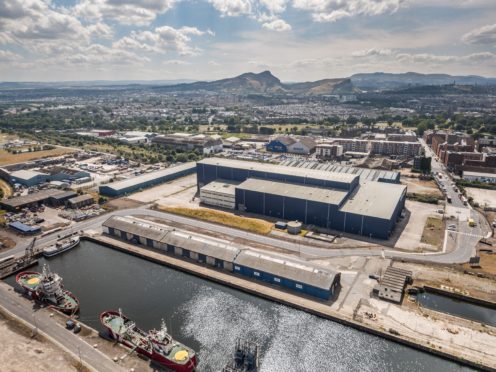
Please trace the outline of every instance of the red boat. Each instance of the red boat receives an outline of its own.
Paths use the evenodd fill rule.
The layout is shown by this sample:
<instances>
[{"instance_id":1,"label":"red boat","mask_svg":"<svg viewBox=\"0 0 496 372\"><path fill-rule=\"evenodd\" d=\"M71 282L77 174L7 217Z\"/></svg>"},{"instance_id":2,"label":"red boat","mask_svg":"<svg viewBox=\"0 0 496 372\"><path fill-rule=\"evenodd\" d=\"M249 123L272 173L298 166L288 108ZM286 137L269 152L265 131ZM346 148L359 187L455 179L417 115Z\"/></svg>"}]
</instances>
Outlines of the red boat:
<instances>
[{"instance_id":1,"label":"red boat","mask_svg":"<svg viewBox=\"0 0 496 372\"><path fill-rule=\"evenodd\" d=\"M49 268L45 265L43 269L42 273L34 272L22 272L16 275L16 282L28 293L31 298L47 303L54 308L70 315L75 314L79 308L79 300L70 292L64 289L62 283L62 279L58 274L51 272Z\"/></svg>"},{"instance_id":2,"label":"red boat","mask_svg":"<svg viewBox=\"0 0 496 372\"><path fill-rule=\"evenodd\" d=\"M196 353L191 349L176 341L168 334L163 319L160 330L152 330L147 333L137 327L135 323L124 315L120 311L105 311L100 316L101 323L108 331L110 336L128 347L137 350L137 352L161 364L174 371L181 372L190 372L195 370L197 363Z\"/></svg>"}]
</instances>

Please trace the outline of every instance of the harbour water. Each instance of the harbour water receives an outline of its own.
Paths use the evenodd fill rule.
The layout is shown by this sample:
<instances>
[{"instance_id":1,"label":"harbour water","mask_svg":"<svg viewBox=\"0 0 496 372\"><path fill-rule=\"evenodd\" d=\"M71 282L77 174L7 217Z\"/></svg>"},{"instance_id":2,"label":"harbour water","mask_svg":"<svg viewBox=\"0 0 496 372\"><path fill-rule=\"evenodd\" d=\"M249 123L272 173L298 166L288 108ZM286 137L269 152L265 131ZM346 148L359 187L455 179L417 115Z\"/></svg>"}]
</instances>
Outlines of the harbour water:
<instances>
[{"instance_id":1,"label":"harbour water","mask_svg":"<svg viewBox=\"0 0 496 372\"><path fill-rule=\"evenodd\" d=\"M430 309L446 313L489 325L496 326L496 310L483 306L434 293L424 292L418 295L417 299L420 305Z\"/></svg>"},{"instance_id":2,"label":"harbour water","mask_svg":"<svg viewBox=\"0 0 496 372\"><path fill-rule=\"evenodd\" d=\"M471 369L435 356L406 347L330 321L229 288L89 242L82 242L77 248L48 260L43 259L31 270L38 271L44 263L48 263L51 269L63 277L65 286L81 300L80 320L98 330L103 330L98 319L101 311L120 308L143 329L159 328L161 317L165 320L171 333L175 338L196 350L200 358L199 371L219 371L227 361L238 337L258 342L261 347L261 372L350 371L471 371ZM5 280L15 287L15 279L11 277Z\"/></svg>"}]
</instances>

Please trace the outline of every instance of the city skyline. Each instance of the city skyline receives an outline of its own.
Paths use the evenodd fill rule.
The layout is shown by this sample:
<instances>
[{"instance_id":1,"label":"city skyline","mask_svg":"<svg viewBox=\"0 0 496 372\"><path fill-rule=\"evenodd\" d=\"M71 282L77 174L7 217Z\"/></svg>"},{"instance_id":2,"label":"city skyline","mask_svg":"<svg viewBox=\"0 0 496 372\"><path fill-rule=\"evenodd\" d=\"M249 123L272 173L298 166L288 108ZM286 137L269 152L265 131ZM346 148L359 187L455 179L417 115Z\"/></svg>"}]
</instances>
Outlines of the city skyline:
<instances>
[{"instance_id":1,"label":"city skyline","mask_svg":"<svg viewBox=\"0 0 496 372\"><path fill-rule=\"evenodd\" d=\"M398 73L412 71L423 73L444 73L496 77L496 7L491 0L430 1L418 0L355 0L343 2L332 0L145 0L128 1L104 0L57 1L30 0L6 0L0 6L0 81L146 80L177 79L211 80L233 76L250 71L269 70L283 81L300 81L349 76L353 74L379 71Z\"/></svg>"}]
</instances>

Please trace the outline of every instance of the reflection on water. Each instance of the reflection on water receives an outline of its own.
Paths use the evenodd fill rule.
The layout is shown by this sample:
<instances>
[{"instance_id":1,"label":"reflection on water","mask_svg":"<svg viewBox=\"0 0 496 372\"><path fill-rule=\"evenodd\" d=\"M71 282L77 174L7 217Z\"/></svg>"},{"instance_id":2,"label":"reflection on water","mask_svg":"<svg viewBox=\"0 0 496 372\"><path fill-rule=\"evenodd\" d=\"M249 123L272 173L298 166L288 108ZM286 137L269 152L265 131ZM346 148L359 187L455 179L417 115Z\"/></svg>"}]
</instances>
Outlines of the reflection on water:
<instances>
[{"instance_id":1,"label":"reflection on water","mask_svg":"<svg viewBox=\"0 0 496 372\"><path fill-rule=\"evenodd\" d=\"M162 318L166 321L170 332L175 338L196 350L200 358L199 371L219 371L230 357L237 338L242 338L258 342L261 348L261 371L267 372L348 371L463 371L471 370L453 363L309 314L213 283L89 242L82 242L78 248L49 260L50 268L62 276L66 287L79 297L81 305L81 321L102 331L98 318L101 311L120 308L142 328L147 329L158 327ZM14 277L6 281L15 286ZM41 270L39 265L33 270ZM40 265L45 261L41 258Z\"/></svg>"}]
</instances>

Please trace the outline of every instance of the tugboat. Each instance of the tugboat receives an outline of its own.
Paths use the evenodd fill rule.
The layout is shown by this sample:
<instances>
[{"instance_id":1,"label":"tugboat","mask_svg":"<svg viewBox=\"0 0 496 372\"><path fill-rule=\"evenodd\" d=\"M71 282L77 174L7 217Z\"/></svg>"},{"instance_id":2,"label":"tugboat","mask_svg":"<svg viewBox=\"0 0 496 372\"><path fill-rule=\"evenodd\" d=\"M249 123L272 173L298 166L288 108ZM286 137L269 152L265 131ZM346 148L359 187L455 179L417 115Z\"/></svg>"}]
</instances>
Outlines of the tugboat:
<instances>
[{"instance_id":1,"label":"tugboat","mask_svg":"<svg viewBox=\"0 0 496 372\"><path fill-rule=\"evenodd\" d=\"M70 292L64 289L63 290L62 279L58 274L51 272L48 266L44 265L42 273L34 272L22 272L16 275L16 281L28 294L31 298L47 303L54 308L70 315L75 314L79 308L79 300Z\"/></svg>"},{"instance_id":2,"label":"tugboat","mask_svg":"<svg viewBox=\"0 0 496 372\"><path fill-rule=\"evenodd\" d=\"M191 349L176 341L168 333L163 319L159 330L152 330L147 333L137 327L135 323L124 315L120 311L105 311L100 316L101 323L108 331L111 337L126 346L174 371L181 372L188 372L195 371L197 360L195 352Z\"/></svg>"},{"instance_id":3,"label":"tugboat","mask_svg":"<svg viewBox=\"0 0 496 372\"><path fill-rule=\"evenodd\" d=\"M55 244L49 246L43 249L43 257L52 257L69 250L77 246L80 241L80 237L77 235L58 240Z\"/></svg>"},{"instance_id":4,"label":"tugboat","mask_svg":"<svg viewBox=\"0 0 496 372\"><path fill-rule=\"evenodd\" d=\"M259 348L257 344L247 341L242 341L238 339L235 348L233 355L233 359L225 366L222 372L255 372L259 370Z\"/></svg>"}]
</instances>

